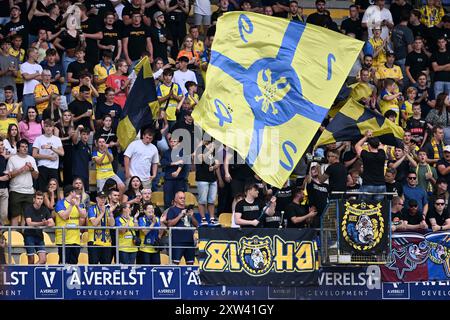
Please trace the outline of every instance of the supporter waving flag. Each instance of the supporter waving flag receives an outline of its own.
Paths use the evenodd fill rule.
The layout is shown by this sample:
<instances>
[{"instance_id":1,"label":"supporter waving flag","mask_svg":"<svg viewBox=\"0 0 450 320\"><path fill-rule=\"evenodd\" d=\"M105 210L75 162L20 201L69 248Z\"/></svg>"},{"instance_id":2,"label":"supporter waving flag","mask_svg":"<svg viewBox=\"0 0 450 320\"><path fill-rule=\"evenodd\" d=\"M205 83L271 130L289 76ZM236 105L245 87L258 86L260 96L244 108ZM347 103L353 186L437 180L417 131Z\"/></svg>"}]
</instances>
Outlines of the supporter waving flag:
<instances>
[{"instance_id":1,"label":"supporter waving flag","mask_svg":"<svg viewBox=\"0 0 450 320\"><path fill-rule=\"evenodd\" d=\"M193 112L194 121L216 139L236 150L265 182L278 187L282 187L312 139L334 100L350 70L363 44L359 41L321 27L248 12L229 12L219 18L211 54L211 58L206 77L206 89L198 105Z\"/></svg>"}]
</instances>

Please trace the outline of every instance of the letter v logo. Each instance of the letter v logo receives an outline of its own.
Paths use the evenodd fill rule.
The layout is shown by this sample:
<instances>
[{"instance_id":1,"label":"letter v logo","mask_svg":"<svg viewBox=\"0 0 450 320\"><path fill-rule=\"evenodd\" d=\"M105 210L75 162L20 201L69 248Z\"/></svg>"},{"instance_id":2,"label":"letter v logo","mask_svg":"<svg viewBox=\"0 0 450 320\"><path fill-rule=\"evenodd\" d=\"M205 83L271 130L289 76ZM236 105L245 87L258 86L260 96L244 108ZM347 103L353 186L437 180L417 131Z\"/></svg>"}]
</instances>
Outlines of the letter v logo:
<instances>
[{"instance_id":1,"label":"letter v logo","mask_svg":"<svg viewBox=\"0 0 450 320\"><path fill-rule=\"evenodd\" d=\"M43 272L42 275L46 284L47 288L50 288L52 285L55 278L56 272L51 272L47 273L48 272ZM49 278L49 273L50 273L50 277Z\"/></svg>"},{"instance_id":2,"label":"letter v logo","mask_svg":"<svg viewBox=\"0 0 450 320\"><path fill-rule=\"evenodd\" d=\"M159 273L161 277L165 288L168 288L171 282L173 274L173 272L174 271L170 270L167 273L167 278L165 272L159 272Z\"/></svg>"}]
</instances>

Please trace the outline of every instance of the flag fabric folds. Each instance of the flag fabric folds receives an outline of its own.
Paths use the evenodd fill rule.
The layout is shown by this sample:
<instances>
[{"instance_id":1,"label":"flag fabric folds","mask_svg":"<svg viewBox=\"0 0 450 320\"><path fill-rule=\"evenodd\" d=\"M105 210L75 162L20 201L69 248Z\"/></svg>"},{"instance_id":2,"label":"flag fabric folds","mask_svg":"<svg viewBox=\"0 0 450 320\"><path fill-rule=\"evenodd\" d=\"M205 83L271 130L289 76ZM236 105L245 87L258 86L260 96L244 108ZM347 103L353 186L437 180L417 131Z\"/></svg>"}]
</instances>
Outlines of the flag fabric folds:
<instances>
[{"instance_id":1,"label":"flag fabric folds","mask_svg":"<svg viewBox=\"0 0 450 320\"><path fill-rule=\"evenodd\" d=\"M156 87L149 58L146 56L135 66L134 70L137 76L137 77L131 90L128 95L124 108L122 117L119 122L117 130L118 140L123 151L135 138L138 132L144 126L152 123L152 119L155 118L159 108L156 92Z\"/></svg>"},{"instance_id":2,"label":"flag fabric folds","mask_svg":"<svg viewBox=\"0 0 450 320\"><path fill-rule=\"evenodd\" d=\"M350 141L362 138L367 130L373 130L373 136L379 137L381 142L388 145L395 146L403 139L404 132L402 128L373 110L366 108L362 105L351 98L345 104L322 133L316 145L324 145L339 141Z\"/></svg>"},{"instance_id":3,"label":"flag fabric folds","mask_svg":"<svg viewBox=\"0 0 450 320\"><path fill-rule=\"evenodd\" d=\"M282 187L311 141L339 91L362 46L362 42L318 26L293 22L283 19L246 12L229 12L219 18L206 78L206 89L198 105L193 112L194 121L214 138L236 150L239 154L265 182L278 187Z\"/></svg>"}]
</instances>

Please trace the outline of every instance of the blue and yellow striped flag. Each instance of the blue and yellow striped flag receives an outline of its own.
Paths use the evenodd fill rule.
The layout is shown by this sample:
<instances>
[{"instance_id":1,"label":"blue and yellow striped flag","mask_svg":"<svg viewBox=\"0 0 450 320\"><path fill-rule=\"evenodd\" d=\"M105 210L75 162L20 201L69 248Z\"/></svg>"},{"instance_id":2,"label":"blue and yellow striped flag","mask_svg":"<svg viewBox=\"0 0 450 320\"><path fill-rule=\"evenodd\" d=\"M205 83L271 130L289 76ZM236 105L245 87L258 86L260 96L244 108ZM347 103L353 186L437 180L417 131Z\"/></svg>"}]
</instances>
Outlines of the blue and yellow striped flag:
<instances>
[{"instance_id":1,"label":"blue and yellow striped flag","mask_svg":"<svg viewBox=\"0 0 450 320\"><path fill-rule=\"evenodd\" d=\"M152 119L156 118L159 108L159 104L157 100L155 80L154 81L151 65L148 57L146 56L135 66L134 70L137 76L133 86L129 93L124 107L122 119L120 119L117 130L118 140L123 151L135 139L137 134L142 127L146 125L152 124Z\"/></svg>"},{"instance_id":2,"label":"blue and yellow striped flag","mask_svg":"<svg viewBox=\"0 0 450 320\"><path fill-rule=\"evenodd\" d=\"M212 49L211 58L206 77L206 89L198 105L193 112L195 122L213 137L237 151L264 181L278 187L282 187L309 144L327 113L349 72L363 44L362 42L324 28L247 12L231 12L224 15L219 19Z\"/></svg>"}]
</instances>

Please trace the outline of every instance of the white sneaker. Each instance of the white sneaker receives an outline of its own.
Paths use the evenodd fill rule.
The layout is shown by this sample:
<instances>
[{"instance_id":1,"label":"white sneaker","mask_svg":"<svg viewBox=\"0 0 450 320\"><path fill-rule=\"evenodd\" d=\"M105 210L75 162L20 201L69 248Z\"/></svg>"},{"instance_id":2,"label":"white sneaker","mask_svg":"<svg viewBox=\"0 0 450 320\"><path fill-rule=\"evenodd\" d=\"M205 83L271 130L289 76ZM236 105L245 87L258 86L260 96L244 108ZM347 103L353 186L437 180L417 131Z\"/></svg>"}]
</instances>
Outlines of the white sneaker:
<instances>
[{"instance_id":1,"label":"white sneaker","mask_svg":"<svg viewBox=\"0 0 450 320\"><path fill-rule=\"evenodd\" d=\"M208 224L208 220L207 222L206 218L202 218L200 225L201 226L207 226Z\"/></svg>"}]
</instances>

